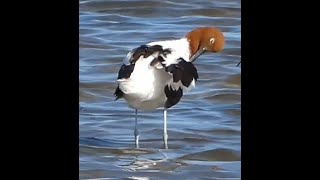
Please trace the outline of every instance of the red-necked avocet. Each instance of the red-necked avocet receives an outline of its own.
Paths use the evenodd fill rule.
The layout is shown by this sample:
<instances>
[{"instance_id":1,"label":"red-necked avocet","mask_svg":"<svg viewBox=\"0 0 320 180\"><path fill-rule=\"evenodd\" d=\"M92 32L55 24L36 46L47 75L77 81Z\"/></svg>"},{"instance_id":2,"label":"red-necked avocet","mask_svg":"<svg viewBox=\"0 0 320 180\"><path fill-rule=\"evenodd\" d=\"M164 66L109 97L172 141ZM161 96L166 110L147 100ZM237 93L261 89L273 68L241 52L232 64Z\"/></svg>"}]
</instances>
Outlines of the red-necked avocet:
<instances>
[{"instance_id":1,"label":"red-necked avocet","mask_svg":"<svg viewBox=\"0 0 320 180\"><path fill-rule=\"evenodd\" d=\"M179 39L150 42L134 49L127 54L119 71L117 80L118 86L115 91L116 101L120 98L125 99L129 107L135 109L135 129L134 134L136 147L139 148L139 140L138 121L137 116L138 110L147 111L159 108L163 108L164 112L163 133L163 137L165 148L168 149L167 118L167 110L178 103L185 92L193 88L198 78L197 70L193 64L196 59L205 52L216 53L223 50L225 42L222 31L214 27L201 27L192 30L183 37Z\"/></svg>"}]
</instances>

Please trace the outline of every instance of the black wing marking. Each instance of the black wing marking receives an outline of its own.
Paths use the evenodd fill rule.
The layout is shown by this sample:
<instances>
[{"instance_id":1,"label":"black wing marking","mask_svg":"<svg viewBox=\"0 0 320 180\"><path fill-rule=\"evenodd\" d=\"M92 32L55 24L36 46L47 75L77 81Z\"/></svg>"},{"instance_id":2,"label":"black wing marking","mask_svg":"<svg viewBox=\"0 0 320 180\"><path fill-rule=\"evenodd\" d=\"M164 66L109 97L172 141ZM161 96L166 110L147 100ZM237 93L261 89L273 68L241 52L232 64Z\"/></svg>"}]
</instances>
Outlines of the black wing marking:
<instances>
[{"instance_id":1,"label":"black wing marking","mask_svg":"<svg viewBox=\"0 0 320 180\"><path fill-rule=\"evenodd\" d=\"M183 91L184 87L188 88L191 84L193 80L197 81L198 77L197 69L195 67L191 62L188 62L181 58L179 58L176 62L178 63L174 64L170 64L170 65L165 67L165 71L172 75L172 82L167 84L164 89L167 99L164 106L165 108L169 108L177 104L181 99L183 95ZM175 85L175 88L171 87Z\"/></svg>"},{"instance_id":2,"label":"black wing marking","mask_svg":"<svg viewBox=\"0 0 320 180\"><path fill-rule=\"evenodd\" d=\"M145 45L141 45L141 46L133 50L129 53L125 59L128 63L124 63L120 69L118 73L118 79L127 78L129 78L134 69L136 61L142 56L144 57L142 58L147 58L151 55L152 55L156 58L149 64L152 65L156 65L156 64L159 60L160 62L164 61L160 55L166 56L167 54L171 52L169 49L163 49L162 46L158 45L150 46ZM160 57L160 60L157 59Z\"/></svg>"},{"instance_id":3,"label":"black wing marking","mask_svg":"<svg viewBox=\"0 0 320 180\"><path fill-rule=\"evenodd\" d=\"M189 87L193 80L197 81L198 77L197 69L195 67L191 62L188 62L181 58L176 61L179 63L175 64L172 64L166 67L165 66L165 71L171 73L173 76L173 83L178 83L180 80L182 84L182 85L186 87Z\"/></svg>"},{"instance_id":4,"label":"black wing marking","mask_svg":"<svg viewBox=\"0 0 320 180\"><path fill-rule=\"evenodd\" d=\"M153 45L155 46L150 46L150 47L146 49L144 56L144 58L150 57L148 56L155 54L153 53L158 53L158 54L162 52L163 50L162 46L158 45Z\"/></svg>"},{"instance_id":5,"label":"black wing marking","mask_svg":"<svg viewBox=\"0 0 320 180\"><path fill-rule=\"evenodd\" d=\"M180 88L177 90L172 89L171 86L167 85L166 85L164 89L167 99L164 106L165 108L169 108L177 104L180 100L183 95L183 90Z\"/></svg>"},{"instance_id":6,"label":"black wing marking","mask_svg":"<svg viewBox=\"0 0 320 180\"><path fill-rule=\"evenodd\" d=\"M151 55L155 55L154 56L156 60L158 56L159 58L159 55L164 55L166 57L167 54L172 52L168 49L163 49L162 46L158 45L149 46L147 45L141 45L141 46L131 51L131 54L128 58L130 64L134 64L142 55L144 57L142 58L147 58Z\"/></svg>"},{"instance_id":7,"label":"black wing marking","mask_svg":"<svg viewBox=\"0 0 320 180\"><path fill-rule=\"evenodd\" d=\"M160 64L163 66L161 67L165 67L166 66L162 63L166 60L163 59L166 58L168 54L169 54L173 51L170 49L164 49L160 48L162 49L157 52L159 53L158 56L151 61L150 66L157 66L155 65Z\"/></svg>"},{"instance_id":8,"label":"black wing marking","mask_svg":"<svg viewBox=\"0 0 320 180\"><path fill-rule=\"evenodd\" d=\"M165 61L162 57L163 56L158 56L158 57L153 59L150 63L150 66L155 66L160 63L162 66L160 67L164 67L165 66L161 63Z\"/></svg>"},{"instance_id":9,"label":"black wing marking","mask_svg":"<svg viewBox=\"0 0 320 180\"><path fill-rule=\"evenodd\" d=\"M118 85L115 91L114 96L116 97L115 101L123 97L124 93L120 90L119 85Z\"/></svg>"},{"instance_id":10,"label":"black wing marking","mask_svg":"<svg viewBox=\"0 0 320 180\"><path fill-rule=\"evenodd\" d=\"M142 55L144 57L142 58L147 58L151 55L152 55L156 58L150 63L152 65L154 61L155 65L156 65L158 61L162 62L164 61L162 57L158 55L163 55L165 58L168 53L172 52L168 49L163 49L162 46L158 45L151 46L145 45L141 45L140 47L133 49L131 52L130 51L125 59L125 61L128 63L124 63L121 67L118 73L118 79L129 78L134 70L135 64ZM122 98L124 94L118 86L114 94L116 96L116 100Z\"/></svg>"},{"instance_id":11,"label":"black wing marking","mask_svg":"<svg viewBox=\"0 0 320 180\"><path fill-rule=\"evenodd\" d=\"M129 78L134 69L135 64L131 64L127 65L123 64L120 69L118 73L118 79L127 78Z\"/></svg>"},{"instance_id":12,"label":"black wing marking","mask_svg":"<svg viewBox=\"0 0 320 180\"><path fill-rule=\"evenodd\" d=\"M149 47L150 46L145 45L141 45L141 46L131 51L133 52L130 53L133 53L129 60L130 64L134 64L140 57L142 54L145 57L146 52Z\"/></svg>"}]
</instances>

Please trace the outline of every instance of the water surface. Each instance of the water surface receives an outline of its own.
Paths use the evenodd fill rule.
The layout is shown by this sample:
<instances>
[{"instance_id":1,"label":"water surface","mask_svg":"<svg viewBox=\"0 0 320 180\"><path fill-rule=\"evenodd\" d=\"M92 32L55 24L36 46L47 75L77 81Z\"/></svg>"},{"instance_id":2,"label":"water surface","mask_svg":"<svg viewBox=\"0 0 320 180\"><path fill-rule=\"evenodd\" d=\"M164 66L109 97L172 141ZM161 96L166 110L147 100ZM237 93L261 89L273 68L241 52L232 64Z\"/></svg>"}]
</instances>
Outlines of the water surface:
<instances>
[{"instance_id":1,"label":"water surface","mask_svg":"<svg viewBox=\"0 0 320 180\"><path fill-rule=\"evenodd\" d=\"M228 179L241 179L241 67L235 67L241 58L241 0L218 0L214 1L196 0L148 1L90 0L80 1L79 24L80 45L79 90L80 111L79 118L80 133L79 144L80 179ZM163 149L162 138L163 114L161 109L150 112L139 112L140 142L141 149L134 149L134 110L128 108L124 101L114 101L113 93L117 85L115 81L123 59L128 51L142 44L152 41L181 37L187 32L199 26L216 26L222 30L226 39L225 50L218 54L204 54L195 63L199 76L196 88L184 95L180 103L168 111L169 150Z\"/></svg>"}]
</instances>

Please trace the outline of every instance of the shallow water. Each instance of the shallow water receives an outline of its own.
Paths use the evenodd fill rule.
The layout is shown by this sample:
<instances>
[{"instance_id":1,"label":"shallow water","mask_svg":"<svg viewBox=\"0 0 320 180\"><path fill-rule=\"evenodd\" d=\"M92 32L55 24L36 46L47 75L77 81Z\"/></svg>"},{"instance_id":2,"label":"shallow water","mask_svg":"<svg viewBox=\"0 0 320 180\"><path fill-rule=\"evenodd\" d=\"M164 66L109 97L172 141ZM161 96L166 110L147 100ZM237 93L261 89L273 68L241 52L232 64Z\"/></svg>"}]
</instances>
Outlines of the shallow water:
<instances>
[{"instance_id":1,"label":"shallow water","mask_svg":"<svg viewBox=\"0 0 320 180\"><path fill-rule=\"evenodd\" d=\"M226 0L206 1L202 0L142 1L124 1L80 0L79 34L80 38L79 96L80 106L79 122L80 130L79 145L80 179L222 179L241 179L241 68L236 66L241 58L241 0ZM137 46L152 41L181 37L187 32L198 26L215 26L223 30L226 40L225 50L218 54L204 54L195 63L199 76L196 88L184 95L180 103L168 111L168 118L169 150L163 149L162 139L163 113L161 109L150 112L139 112L140 144L141 149L134 149L134 110L128 108L124 100L114 101L113 93L117 85L115 81L123 59L128 51Z\"/></svg>"}]
</instances>

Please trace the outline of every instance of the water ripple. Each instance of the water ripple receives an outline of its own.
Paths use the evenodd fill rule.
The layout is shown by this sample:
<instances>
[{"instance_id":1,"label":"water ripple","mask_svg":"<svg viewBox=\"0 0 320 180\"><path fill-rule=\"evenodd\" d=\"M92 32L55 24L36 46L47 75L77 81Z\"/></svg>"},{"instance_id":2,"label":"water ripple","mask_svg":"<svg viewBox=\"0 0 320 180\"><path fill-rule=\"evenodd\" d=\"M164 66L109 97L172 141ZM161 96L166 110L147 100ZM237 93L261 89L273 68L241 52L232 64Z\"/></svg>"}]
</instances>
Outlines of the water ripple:
<instances>
[{"instance_id":1,"label":"water ripple","mask_svg":"<svg viewBox=\"0 0 320 180\"><path fill-rule=\"evenodd\" d=\"M241 0L219 0L215 1L201 0L188 1L174 0L159 1L153 0L79 0L79 45L80 49L79 70L79 134L79 175L81 179L180 179L185 176L194 179L241 179L241 67L236 66L241 59ZM199 76L196 88L190 92L184 94L181 102L168 111L169 150L163 149L162 135L163 131L163 113L161 109L149 112L138 112L140 135L140 149L135 149L134 140L134 111L128 108L124 100L114 101L113 93L116 87L116 79L118 70L127 52L135 47L148 42L183 37L189 30L201 26L216 26L222 30L226 39L225 50L218 54L205 54L195 63Z\"/></svg>"}]
</instances>

